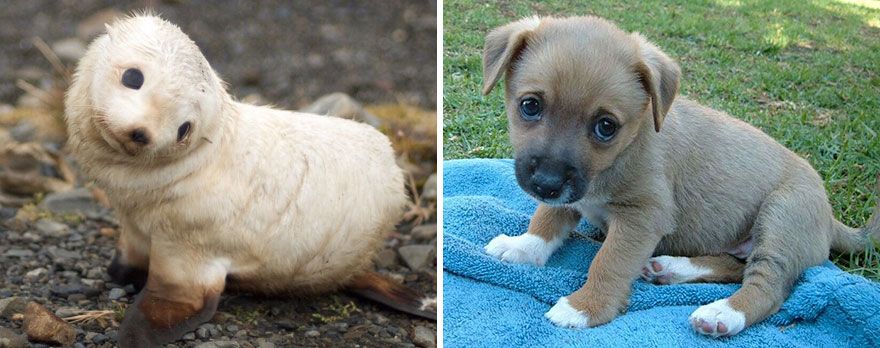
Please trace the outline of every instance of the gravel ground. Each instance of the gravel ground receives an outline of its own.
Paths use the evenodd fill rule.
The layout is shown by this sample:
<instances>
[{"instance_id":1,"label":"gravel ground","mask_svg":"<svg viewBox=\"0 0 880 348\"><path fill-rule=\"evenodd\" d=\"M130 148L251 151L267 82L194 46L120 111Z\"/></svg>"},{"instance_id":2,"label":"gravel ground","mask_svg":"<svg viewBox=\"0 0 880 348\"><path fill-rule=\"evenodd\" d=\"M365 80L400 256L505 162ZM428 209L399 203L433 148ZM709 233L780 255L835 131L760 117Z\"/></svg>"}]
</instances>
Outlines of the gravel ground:
<instances>
[{"instance_id":1,"label":"gravel ground","mask_svg":"<svg viewBox=\"0 0 880 348\"><path fill-rule=\"evenodd\" d=\"M312 4L296 1L228 1L217 7L202 1L169 1L152 4L156 11L177 24L195 40L236 97L298 110L326 93L345 92L364 104L403 102L434 110L436 103L436 4L429 1L323 1ZM37 302L62 319L86 313L100 318L71 324L76 347L114 347L118 318L134 296L131 285L111 283L106 273L118 232L114 212L100 205L101 198L78 182L74 191L20 198L10 204L8 195L0 198L0 346L46 346L23 339L28 317L20 314L28 301ZM308 298L264 298L228 293L223 296L216 316L208 323L168 347L285 347L290 346L431 347L436 339L436 323L408 316L341 292ZM70 67L99 26L91 23L96 13L127 12L142 8L143 3L111 7L111 1L32 1L4 2L0 17L0 113L34 102L14 84L18 78L45 89L53 83L51 68L30 39L42 37ZM436 294L436 226L432 217L418 225L402 224L391 234L376 259L377 271L432 296ZM20 125L0 125L0 131L19 141L34 135ZM62 177L63 170L46 159L39 167L40 175ZM50 152L56 150L65 158L62 143L32 138ZM434 184L428 183L422 196L436 195ZM0 134L0 148L9 139Z\"/></svg>"}]
</instances>

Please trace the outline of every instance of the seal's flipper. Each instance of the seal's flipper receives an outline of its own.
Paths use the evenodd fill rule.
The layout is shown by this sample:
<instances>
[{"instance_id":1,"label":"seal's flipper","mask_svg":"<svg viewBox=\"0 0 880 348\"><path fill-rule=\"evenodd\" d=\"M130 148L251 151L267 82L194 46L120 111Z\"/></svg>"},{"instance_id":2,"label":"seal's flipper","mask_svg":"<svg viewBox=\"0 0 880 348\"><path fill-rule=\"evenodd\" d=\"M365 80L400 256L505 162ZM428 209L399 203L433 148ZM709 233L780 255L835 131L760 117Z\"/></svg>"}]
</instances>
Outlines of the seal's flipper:
<instances>
[{"instance_id":1,"label":"seal's flipper","mask_svg":"<svg viewBox=\"0 0 880 348\"><path fill-rule=\"evenodd\" d=\"M350 292L363 298L377 302L399 311L436 321L436 300L427 297L412 289L397 283L375 272L371 271L354 278L352 282L347 289Z\"/></svg>"}]
</instances>

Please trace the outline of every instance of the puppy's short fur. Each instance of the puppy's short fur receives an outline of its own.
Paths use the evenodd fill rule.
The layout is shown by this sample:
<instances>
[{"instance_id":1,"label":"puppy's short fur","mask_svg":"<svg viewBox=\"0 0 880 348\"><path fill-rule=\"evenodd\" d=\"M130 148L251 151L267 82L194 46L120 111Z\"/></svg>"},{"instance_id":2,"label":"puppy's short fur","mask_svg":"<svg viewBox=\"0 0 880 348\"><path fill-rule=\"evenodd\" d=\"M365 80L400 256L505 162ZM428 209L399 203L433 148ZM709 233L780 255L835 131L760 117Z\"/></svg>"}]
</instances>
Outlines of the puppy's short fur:
<instances>
[{"instance_id":1,"label":"puppy's short fur","mask_svg":"<svg viewBox=\"0 0 880 348\"><path fill-rule=\"evenodd\" d=\"M515 149L517 180L523 189L541 201L526 234L517 237L499 236L486 245L487 252L506 261L542 265L583 216L603 230L606 239L591 265L584 287L558 301L546 315L556 325L575 327L596 326L610 321L627 308L631 285L637 276L661 284L688 282L743 282L743 287L732 296L698 308L690 317L691 325L700 333L716 337L733 335L776 312L802 271L827 259L830 249L852 252L864 249L869 237L880 232L877 213L863 230L847 227L834 218L820 177L810 164L749 124L676 95L681 71L674 61L638 33L627 34L608 21L596 17L528 18L497 28L485 37L483 94L488 94L502 75L506 75L506 103L511 141Z\"/></svg>"}]
</instances>

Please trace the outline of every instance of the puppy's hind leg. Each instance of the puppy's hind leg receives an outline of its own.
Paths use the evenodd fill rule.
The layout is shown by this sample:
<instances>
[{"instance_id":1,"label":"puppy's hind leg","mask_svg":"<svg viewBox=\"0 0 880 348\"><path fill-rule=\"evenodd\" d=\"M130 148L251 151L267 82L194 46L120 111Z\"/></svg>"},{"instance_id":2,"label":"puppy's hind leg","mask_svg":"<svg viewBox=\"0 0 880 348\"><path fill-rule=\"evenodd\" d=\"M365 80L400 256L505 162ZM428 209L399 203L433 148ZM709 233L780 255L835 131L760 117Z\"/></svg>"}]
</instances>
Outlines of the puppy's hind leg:
<instances>
[{"instance_id":1,"label":"puppy's hind leg","mask_svg":"<svg viewBox=\"0 0 880 348\"><path fill-rule=\"evenodd\" d=\"M530 222L527 233L513 237L502 234L496 237L486 245L485 251L490 255L507 262L533 264L539 266L543 266L555 250L561 246L567 234L575 228L580 220L581 216L579 212L571 208L552 206L540 204Z\"/></svg>"},{"instance_id":2,"label":"puppy's hind leg","mask_svg":"<svg viewBox=\"0 0 880 348\"><path fill-rule=\"evenodd\" d=\"M659 256L650 258L643 268L641 277L646 281L656 284L671 284L709 282L716 283L737 283L742 281L745 263L733 256L728 254L693 257Z\"/></svg>"},{"instance_id":3,"label":"puppy's hind leg","mask_svg":"<svg viewBox=\"0 0 880 348\"><path fill-rule=\"evenodd\" d=\"M777 190L768 196L760 209L751 233L755 240L754 249L746 261L742 287L730 297L700 307L690 315L690 324L699 333L715 337L735 335L745 328L775 313L788 296L794 283L807 267L819 264L828 257L830 221L831 212L824 195L824 191L817 193L815 188L809 191L808 186L791 185Z\"/></svg>"}]
</instances>

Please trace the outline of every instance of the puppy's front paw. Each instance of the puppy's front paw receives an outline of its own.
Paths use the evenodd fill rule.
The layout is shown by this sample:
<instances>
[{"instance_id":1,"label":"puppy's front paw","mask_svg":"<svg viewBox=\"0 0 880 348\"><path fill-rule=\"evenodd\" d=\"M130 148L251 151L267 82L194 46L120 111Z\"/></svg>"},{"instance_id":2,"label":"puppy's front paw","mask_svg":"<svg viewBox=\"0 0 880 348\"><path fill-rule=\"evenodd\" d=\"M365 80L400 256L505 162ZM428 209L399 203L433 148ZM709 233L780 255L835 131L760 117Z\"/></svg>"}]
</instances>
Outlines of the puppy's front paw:
<instances>
[{"instance_id":1,"label":"puppy's front paw","mask_svg":"<svg viewBox=\"0 0 880 348\"><path fill-rule=\"evenodd\" d=\"M485 248L486 253L503 261L508 262L522 264L533 264L539 266L543 266L557 247L561 244L561 240L548 243L541 237L527 233L519 236L513 237L502 234L496 237L487 244Z\"/></svg>"},{"instance_id":2,"label":"puppy's front paw","mask_svg":"<svg viewBox=\"0 0 880 348\"><path fill-rule=\"evenodd\" d=\"M578 328L584 328L588 327L589 321L589 316L586 314L572 307L566 297L561 297L557 302L544 316L556 325L561 327Z\"/></svg>"},{"instance_id":3,"label":"puppy's front paw","mask_svg":"<svg viewBox=\"0 0 880 348\"><path fill-rule=\"evenodd\" d=\"M648 259L647 263L643 267L641 277L647 281L656 284L676 284L690 282L695 280L701 277L712 273L711 269L698 266L692 263L688 257L659 256Z\"/></svg>"},{"instance_id":4,"label":"puppy's front paw","mask_svg":"<svg viewBox=\"0 0 880 348\"><path fill-rule=\"evenodd\" d=\"M730 307L726 298L700 307L690 315L691 326L699 333L714 337L731 336L735 335L745 328L745 318L744 314Z\"/></svg>"}]
</instances>

